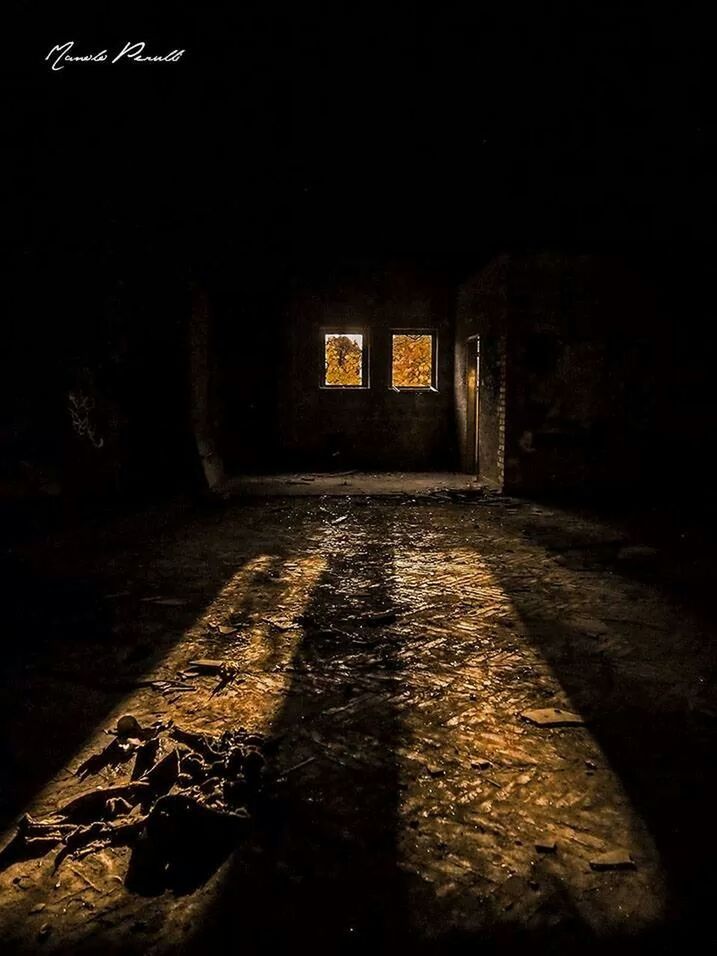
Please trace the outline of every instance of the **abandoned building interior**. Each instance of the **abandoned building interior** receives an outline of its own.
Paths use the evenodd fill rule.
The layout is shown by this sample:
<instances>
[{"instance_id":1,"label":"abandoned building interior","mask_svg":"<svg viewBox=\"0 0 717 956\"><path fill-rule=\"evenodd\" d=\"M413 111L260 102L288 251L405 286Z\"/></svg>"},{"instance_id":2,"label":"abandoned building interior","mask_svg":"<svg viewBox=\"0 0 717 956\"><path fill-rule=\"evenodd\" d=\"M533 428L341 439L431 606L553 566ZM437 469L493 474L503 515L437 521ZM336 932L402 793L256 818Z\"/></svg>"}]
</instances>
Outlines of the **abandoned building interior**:
<instances>
[{"instance_id":1,"label":"abandoned building interior","mask_svg":"<svg viewBox=\"0 0 717 956\"><path fill-rule=\"evenodd\" d=\"M572 4L500 12L481 4L421 17L403 1L371 13L306 2L288 14L250 3L235 11L162 4L111 30L100 14L27 25L13 58L15 104L7 115L13 178L4 194L7 228L0 455L4 635L0 667L0 953L115 954L228 953L674 953L689 945L714 946L716 667L714 608L714 200L699 72L699 29L628 1L615 15L594 4L582 20ZM72 37L88 52L142 36L153 49L187 48L179 63L71 63L54 74L43 60L45 47Z\"/></svg>"}]
</instances>

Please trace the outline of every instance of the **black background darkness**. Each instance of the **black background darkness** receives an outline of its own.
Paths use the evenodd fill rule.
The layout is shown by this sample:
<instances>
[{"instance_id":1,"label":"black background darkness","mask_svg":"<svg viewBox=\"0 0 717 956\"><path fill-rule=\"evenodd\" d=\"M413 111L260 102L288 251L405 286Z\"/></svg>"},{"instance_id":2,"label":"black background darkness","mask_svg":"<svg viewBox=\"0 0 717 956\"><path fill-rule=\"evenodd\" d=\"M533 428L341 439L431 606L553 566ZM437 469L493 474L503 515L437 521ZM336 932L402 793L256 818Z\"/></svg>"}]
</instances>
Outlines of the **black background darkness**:
<instances>
[{"instance_id":1,"label":"black background darkness","mask_svg":"<svg viewBox=\"0 0 717 956\"><path fill-rule=\"evenodd\" d=\"M175 3L41 6L11 3L2 55L8 90L3 127L8 166L3 179L6 343L3 405L6 419L35 415L39 395L62 383L63 368L108 331L99 319L119 284L148 304L136 321L146 329L140 378L164 363L169 327L149 309L153 299L173 309L166 292L193 277L222 276L251 302L266 301L266 313L287 275L344 257L404 257L438 266L459 280L499 252L541 249L620 252L659 286L666 317L660 335L702 334L713 313L710 285L714 191L712 151L714 112L709 93L710 42L705 8L644 3L435 4L427 8L414 3L296 3L289 7L266 2L237 4ZM53 45L72 39L79 53L145 40L150 54L186 49L178 64L71 64L53 73L44 59ZM50 398L42 417L46 436L53 432Z\"/></svg>"},{"instance_id":2,"label":"black background darkness","mask_svg":"<svg viewBox=\"0 0 717 956\"><path fill-rule=\"evenodd\" d=\"M127 4L87 13L65 3L48 14L30 3L14 4L20 26L7 32L3 59L11 72L11 93L6 125L12 170L5 186L30 237L48 231L53 210L65 211L64 234L82 235L86 228L106 232L116 220L142 225L211 223L223 245L248 240L304 245L306 240L374 246L376 241L429 251L533 243L707 238L713 209L708 148L713 120L707 89L708 35L704 18L683 4L659 10L650 3L580 3L436 5L428 12L412 2L382 4L152 4L138 14ZM70 64L58 75L42 61L52 45L74 38L79 53L143 38L157 53L185 47L186 55L179 64Z\"/></svg>"}]
</instances>

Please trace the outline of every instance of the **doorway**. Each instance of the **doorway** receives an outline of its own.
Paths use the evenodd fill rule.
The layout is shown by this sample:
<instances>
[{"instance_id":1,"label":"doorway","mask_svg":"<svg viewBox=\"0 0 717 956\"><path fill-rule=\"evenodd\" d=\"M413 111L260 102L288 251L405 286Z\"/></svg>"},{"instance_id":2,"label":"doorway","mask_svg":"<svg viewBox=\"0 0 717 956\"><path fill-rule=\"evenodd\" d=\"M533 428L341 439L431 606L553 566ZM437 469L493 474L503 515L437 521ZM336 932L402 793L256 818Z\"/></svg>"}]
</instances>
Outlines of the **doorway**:
<instances>
[{"instance_id":1,"label":"doorway","mask_svg":"<svg viewBox=\"0 0 717 956\"><path fill-rule=\"evenodd\" d=\"M466 440L465 444L466 452L465 471L478 477L479 471L479 458L480 454L479 439L480 397L480 335L470 336L466 341L465 357L466 365L465 371L466 393Z\"/></svg>"}]
</instances>

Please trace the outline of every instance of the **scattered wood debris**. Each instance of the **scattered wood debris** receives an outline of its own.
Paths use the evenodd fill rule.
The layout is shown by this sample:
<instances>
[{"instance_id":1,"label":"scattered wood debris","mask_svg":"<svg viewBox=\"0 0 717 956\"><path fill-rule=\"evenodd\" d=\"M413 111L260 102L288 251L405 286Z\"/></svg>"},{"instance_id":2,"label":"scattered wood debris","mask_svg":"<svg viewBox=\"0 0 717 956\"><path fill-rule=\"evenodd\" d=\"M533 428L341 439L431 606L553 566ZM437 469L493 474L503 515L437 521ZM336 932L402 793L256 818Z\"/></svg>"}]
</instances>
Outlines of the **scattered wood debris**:
<instances>
[{"instance_id":1,"label":"scattered wood debris","mask_svg":"<svg viewBox=\"0 0 717 956\"><path fill-rule=\"evenodd\" d=\"M202 658L190 661L184 671L179 675L181 679L196 677L202 675L211 675L219 677L219 681L212 692L212 695L217 694L229 684L239 679L240 667L236 661Z\"/></svg>"},{"instance_id":2,"label":"scattered wood debris","mask_svg":"<svg viewBox=\"0 0 717 956\"><path fill-rule=\"evenodd\" d=\"M227 665L227 662L216 659L201 658L190 661L184 672L192 670L200 674L205 674L216 675L221 674Z\"/></svg>"},{"instance_id":3,"label":"scattered wood debris","mask_svg":"<svg viewBox=\"0 0 717 956\"><path fill-rule=\"evenodd\" d=\"M55 868L68 856L79 858L109 846L139 847L143 867L151 857L154 874L180 867L183 848L190 847L193 861L206 845L231 847L231 838L243 832L262 788L266 770L265 739L242 728L215 736L160 723L143 729L131 714L119 719L114 744L121 739L119 732L136 733L135 768L132 781L87 790L56 809L47 819L38 820L26 813L19 822L15 835L0 853L0 869L19 860L37 858L56 848ZM92 757L82 765L83 773L92 773Z\"/></svg>"}]
</instances>

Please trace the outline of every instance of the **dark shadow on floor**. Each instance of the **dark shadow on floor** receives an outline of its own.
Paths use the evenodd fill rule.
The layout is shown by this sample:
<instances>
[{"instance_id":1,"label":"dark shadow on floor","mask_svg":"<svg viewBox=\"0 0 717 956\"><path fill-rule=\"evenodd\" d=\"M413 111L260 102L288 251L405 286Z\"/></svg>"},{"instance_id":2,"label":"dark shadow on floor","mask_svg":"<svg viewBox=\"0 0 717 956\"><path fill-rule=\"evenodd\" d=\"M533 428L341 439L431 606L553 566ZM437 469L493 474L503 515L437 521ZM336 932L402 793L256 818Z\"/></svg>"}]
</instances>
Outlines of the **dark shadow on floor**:
<instances>
[{"instance_id":1,"label":"dark shadow on floor","mask_svg":"<svg viewBox=\"0 0 717 956\"><path fill-rule=\"evenodd\" d=\"M212 951L344 953L465 953L546 952L594 952L601 945L580 919L565 888L546 877L541 909L533 925L507 924L504 912L493 912L494 900L479 893L480 873L466 894L440 899L434 886L401 865L400 840L412 840L411 824L399 813L405 783L399 774L400 748L411 746L392 698L400 696L405 684L400 655L403 638L388 625L372 628L344 621L358 611L380 612L395 606L392 591L396 549L407 542L394 532L396 508L374 505L362 513L360 530L347 529L359 547L337 548L306 612L307 631L294 663L293 680L273 731L283 741L278 759L282 767L296 768L279 787L250 844L239 848L229 870L223 875L219 898L207 910L180 951L184 954Z\"/></svg>"},{"instance_id":2,"label":"dark shadow on floor","mask_svg":"<svg viewBox=\"0 0 717 956\"><path fill-rule=\"evenodd\" d=\"M286 700L272 731L281 741L276 765L289 773L276 784L275 794L262 818L252 847L242 849L223 882L221 894L195 931L185 952L232 951L235 947L247 951L365 952L402 940L404 933L405 903L396 847L400 787L395 751L399 727L390 699L402 680L390 626L350 620L351 616L386 611L392 607L393 546L387 526L368 535L336 533L336 545L329 557L329 564L304 613L305 634L296 656Z\"/></svg>"}]
</instances>

